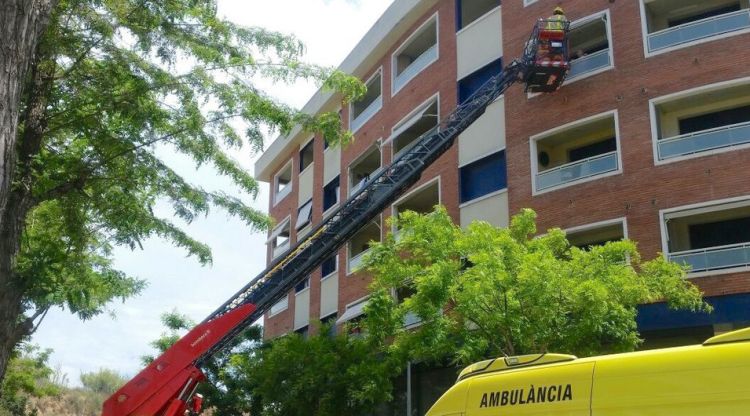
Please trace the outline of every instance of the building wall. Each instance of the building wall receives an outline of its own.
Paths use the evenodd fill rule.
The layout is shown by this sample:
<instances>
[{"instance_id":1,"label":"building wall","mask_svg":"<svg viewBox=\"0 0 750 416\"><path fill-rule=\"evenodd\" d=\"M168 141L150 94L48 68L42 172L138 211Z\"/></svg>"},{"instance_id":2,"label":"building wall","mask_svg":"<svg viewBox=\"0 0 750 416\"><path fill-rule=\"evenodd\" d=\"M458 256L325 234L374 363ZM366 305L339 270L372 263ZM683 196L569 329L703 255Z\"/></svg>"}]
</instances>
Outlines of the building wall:
<instances>
[{"instance_id":1,"label":"building wall","mask_svg":"<svg viewBox=\"0 0 750 416\"><path fill-rule=\"evenodd\" d=\"M750 149L734 149L718 154L667 163L655 163L652 136L650 100L708 84L750 76L750 53L744 46L750 39L750 34L737 35L648 57L645 52L639 1L566 0L553 3L562 5L571 21L606 11L611 34L614 67L592 76L578 78L553 94L529 96L518 86L512 87L492 109L501 108L502 117L483 118L460 137L459 142L425 171L415 188L439 176L441 200L454 220L464 225L475 219L484 219L500 226L507 225L509 215L527 206L537 210L540 232L552 227L567 229L624 217L627 237L638 242L643 257L654 258L663 251L661 211L697 203L750 195L750 182L742 172L750 163ZM455 0L441 0L420 15L361 75L364 80L382 68L382 108L355 133L356 141L340 150L340 200L345 200L349 190L348 165L377 143L388 139L394 126L419 105L438 93L441 119L456 107L458 78L502 52L504 64L519 55L535 20L550 13L552 4L540 0L524 8L522 0L504 2L499 14L496 10L491 18L502 19L485 27L498 27L501 48L477 48L478 61L463 48L457 58ZM612 110L616 113L622 173L537 194L532 192L531 137L557 127ZM439 58L393 96L391 56L409 35L437 12L439 21ZM484 151L506 151L507 169L507 189L459 206L459 169ZM691 278L709 297L750 292L750 272L717 272ZM338 316L345 311L346 305L364 296L371 277L363 273L347 274L347 246L339 250L338 279ZM281 202L268 210L278 221L291 214L292 244L296 241L295 225L298 205L299 148L295 146L277 162L277 170L293 157L294 190ZM322 137L315 137L312 224L322 221L322 193L325 158ZM291 293L288 311L266 318L266 337L275 337L292 330L295 295ZM320 314L320 268L310 276L310 318L314 321ZM393 160L390 143L381 147L383 166ZM345 105L340 113L347 127L349 108ZM383 225L391 212L390 208L383 211Z\"/></svg>"},{"instance_id":2,"label":"building wall","mask_svg":"<svg viewBox=\"0 0 750 416\"><path fill-rule=\"evenodd\" d=\"M568 228L618 217L627 217L628 237L636 241L644 258L653 258L662 252L659 211L667 208L750 194L750 181L738 170L750 163L750 150L739 150L656 166L653 159L649 99L703 85L750 75L750 68L738 63L750 61L750 52L743 45L750 40L750 34L739 35L645 58L638 1L604 2L597 0L560 1L571 21L609 8L611 19L615 64L613 69L563 87L557 93L530 97L517 87L505 93L509 200L511 213L528 206L538 211L540 231L552 227ZM623 173L532 197L529 137L572 121L610 110L617 110L619 126ZM542 1L525 8L520 1L503 3L503 29L504 49L508 56L519 56L534 18L549 13L550 4ZM750 276L747 272L692 279L708 295L750 292Z\"/></svg>"}]
</instances>

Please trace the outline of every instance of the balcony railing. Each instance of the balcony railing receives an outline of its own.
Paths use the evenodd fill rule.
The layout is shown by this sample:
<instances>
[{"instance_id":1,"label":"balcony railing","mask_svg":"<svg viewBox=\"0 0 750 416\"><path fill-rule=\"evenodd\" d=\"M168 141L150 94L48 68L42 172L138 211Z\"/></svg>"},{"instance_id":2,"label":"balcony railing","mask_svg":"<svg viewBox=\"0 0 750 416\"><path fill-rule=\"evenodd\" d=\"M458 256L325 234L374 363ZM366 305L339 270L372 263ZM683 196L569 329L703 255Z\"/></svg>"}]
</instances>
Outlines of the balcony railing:
<instances>
[{"instance_id":1,"label":"balcony railing","mask_svg":"<svg viewBox=\"0 0 750 416\"><path fill-rule=\"evenodd\" d=\"M371 103L358 115L352 119L350 127L350 131L355 131L362 127L370 118L382 108L382 94Z\"/></svg>"},{"instance_id":2,"label":"balcony railing","mask_svg":"<svg viewBox=\"0 0 750 416\"><path fill-rule=\"evenodd\" d=\"M289 239L273 249L273 258L277 257L288 250L290 247Z\"/></svg>"},{"instance_id":3,"label":"balcony railing","mask_svg":"<svg viewBox=\"0 0 750 416\"><path fill-rule=\"evenodd\" d=\"M276 193L274 198L274 202L277 203L280 201L290 193L292 188L291 183L288 183L286 186L277 192Z\"/></svg>"},{"instance_id":4,"label":"balcony railing","mask_svg":"<svg viewBox=\"0 0 750 416\"><path fill-rule=\"evenodd\" d=\"M406 68L394 78L394 91L398 91L427 66L437 58L438 54L437 44L429 48L418 57Z\"/></svg>"},{"instance_id":5,"label":"balcony railing","mask_svg":"<svg viewBox=\"0 0 750 416\"><path fill-rule=\"evenodd\" d=\"M617 151L610 152L556 167L537 174L536 179L536 189L539 191L567 183L617 170L619 168L618 155Z\"/></svg>"},{"instance_id":6,"label":"balcony railing","mask_svg":"<svg viewBox=\"0 0 750 416\"><path fill-rule=\"evenodd\" d=\"M734 31L750 28L750 12L747 8L738 11L707 18L651 33L648 36L648 43L649 51L654 52L670 47Z\"/></svg>"},{"instance_id":7,"label":"balcony railing","mask_svg":"<svg viewBox=\"0 0 750 416\"><path fill-rule=\"evenodd\" d=\"M609 49L606 49L587 55L571 61L571 68L566 79L570 80L588 73L611 66L611 62L610 58Z\"/></svg>"},{"instance_id":8,"label":"balcony railing","mask_svg":"<svg viewBox=\"0 0 750 416\"><path fill-rule=\"evenodd\" d=\"M348 270L349 273L353 273L358 271L362 264L363 260L365 256L369 251L369 249L368 249L354 256L349 259Z\"/></svg>"},{"instance_id":9,"label":"balcony railing","mask_svg":"<svg viewBox=\"0 0 750 416\"><path fill-rule=\"evenodd\" d=\"M658 154L659 160L663 160L676 157L727 147L750 143L750 122L745 122L677 136L660 140L657 143Z\"/></svg>"},{"instance_id":10,"label":"balcony railing","mask_svg":"<svg viewBox=\"0 0 750 416\"><path fill-rule=\"evenodd\" d=\"M690 266L693 273L740 267L750 266L750 243L741 243L736 244L670 253L668 257L673 262L685 264Z\"/></svg>"}]
</instances>

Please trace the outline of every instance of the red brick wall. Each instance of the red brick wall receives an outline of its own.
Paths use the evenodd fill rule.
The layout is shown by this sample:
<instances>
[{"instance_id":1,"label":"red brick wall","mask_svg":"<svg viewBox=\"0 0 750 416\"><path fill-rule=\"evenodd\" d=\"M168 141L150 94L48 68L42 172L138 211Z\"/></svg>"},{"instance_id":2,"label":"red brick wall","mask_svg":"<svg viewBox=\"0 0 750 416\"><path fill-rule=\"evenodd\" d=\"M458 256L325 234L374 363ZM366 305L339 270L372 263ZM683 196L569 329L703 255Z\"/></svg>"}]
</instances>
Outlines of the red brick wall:
<instances>
[{"instance_id":1,"label":"red brick wall","mask_svg":"<svg viewBox=\"0 0 750 416\"><path fill-rule=\"evenodd\" d=\"M667 208L750 194L750 183L737 167L750 166L750 150L741 150L658 166L654 166L650 122L649 99L711 83L750 76L750 68L741 62L750 62L750 52L745 46L750 40L750 35L745 34L690 47L645 59L638 1L577 0L537 4L524 8L521 2L503 2L503 35L506 60L519 55L535 18L550 14L552 6L561 3L571 21L609 8L614 50L614 69L565 86L556 93L528 99L522 88L516 87L505 93L509 198L511 214L523 207L530 207L538 211L540 230L555 226L566 228L618 217L627 217L629 237L638 242L643 258L652 258L662 251L659 220L659 211ZM609 110L617 110L618 115L623 174L600 179L532 197L529 137L561 125ZM709 295L750 292L750 275L742 273L692 279Z\"/></svg>"}]
</instances>

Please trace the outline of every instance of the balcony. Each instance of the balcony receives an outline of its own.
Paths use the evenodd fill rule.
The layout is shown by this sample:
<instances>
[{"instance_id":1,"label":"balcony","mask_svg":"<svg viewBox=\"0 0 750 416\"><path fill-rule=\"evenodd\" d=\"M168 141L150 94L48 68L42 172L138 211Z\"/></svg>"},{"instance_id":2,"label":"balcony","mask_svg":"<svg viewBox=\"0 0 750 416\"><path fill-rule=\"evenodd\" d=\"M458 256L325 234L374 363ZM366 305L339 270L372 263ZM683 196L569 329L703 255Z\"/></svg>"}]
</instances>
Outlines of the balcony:
<instances>
[{"instance_id":1,"label":"balcony","mask_svg":"<svg viewBox=\"0 0 750 416\"><path fill-rule=\"evenodd\" d=\"M363 261L364 257L369 253L369 249L367 249L354 256L349 259L348 270L350 274L357 272L361 268Z\"/></svg>"},{"instance_id":2,"label":"balcony","mask_svg":"<svg viewBox=\"0 0 750 416\"><path fill-rule=\"evenodd\" d=\"M349 167L349 196L353 195L363 188L370 180L378 175L381 170L381 154L380 150L377 146L373 146L367 150L353 162Z\"/></svg>"},{"instance_id":3,"label":"balcony","mask_svg":"<svg viewBox=\"0 0 750 416\"><path fill-rule=\"evenodd\" d=\"M671 212L664 215L667 246L667 256L669 260L690 266L690 273L708 272L749 267L750 263L750 200L710 203L703 206L695 207L682 211Z\"/></svg>"},{"instance_id":4,"label":"balcony","mask_svg":"<svg viewBox=\"0 0 750 416\"><path fill-rule=\"evenodd\" d=\"M410 38L406 40L392 56L392 71L393 75L392 92L394 95L408 83L412 79L423 70L438 59L438 52L437 15L426 22L419 28L415 32Z\"/></svg>"},{"instance_id":5,"label":"balcony","mask_svg":"<svg viewBox=\"0 0 750 416\"><path fill-rule=\"evenodd\" d=\"M680 252L670 253L668 257L670 261L690 266L692 273L703 272L732 268L750 266L750 242L701 249L689 250Z\"/></svg>"},{"instance_id":6,"label":"balcony","mask_svg":"<svg viewBox=\"0 0 750 416\"><path fill-rule=\"evenodd\" d=\"M647 44L648 52L655 53L684 45L700 42L731 33L738 33L750 29L750 13L745 2L738 1L726 3L721 3L714 1L690 0L658 0L642 4L646 18L648 30L647 37Z\"/></svg>"},{"instance_id":7,"label":"balcony","mask_svg":"<svg viewBox=\"0 0 750 416\"><path fill-rule=\"evenodd\" d=\"M438 50L437 45L433 45L423 53L395 77L394 82L394 90L398 91L426 67L438 58Z\"/></svg>"},{"instance_id":8,"label":"balcony","mask_svg":"<svg viewBox=\"0 0 750 416\"><path fill-rule=\"evenodd\" d=\"M742 146L747 147L750 142L750 81L742 79L705 86L657 99L652 102L652 118L656 121L654 141L656 157L660 161L673 161L682 158L697 157L707 154L729 151Z\"/></svg>"},{"instance_id":9,"label":"balcony","mask_svg":"<svg viewBox=\"0 0 750 416\"><path fill-rule=\"evenodd\" d=\"M713 150L750 143L750 122L745 122L732 125L710 129L693 133L686 134L660 140L657 143L658 154L659 160L663 160Z\"/></svg>"},{"instance_id":10,"label":"balcony","mask_svg":"<svg viewBox=\"0 0 750 416\"><path fill-rule=\"evenodd\" d=\"M570 31L569 40L571 59L571 68L567 76L567 81L582 77L588 74L593 74L605 69L613 67L610 39L609 16L608 12L601 12L572 22Z\"/></svg>"},{"instance_id":11,"label":"balcony","mask_svg":"<svg viewBox=\"0 0 750 416\"><path fill-rule=\"evenodd\" d=\"M604 154L591 157L578 161L559 166L555 168L547 170L537 175L536 182L537 191L541 191L550 188L591 177L619 170L618 155L617 150Z\"/></svg>"},{"instance_id":12,"label":"balcony","mask_svg":"<svg viewBox=\"0 0 750 416\"><path fill-rule=\"evenodd\" d=\"M348 244L347 274L353 274L361 268L363 260L368 252L373 241L380 241L381 232L380 227L380 218L376 221L372 221L363 226L352 238Z\"/></svg>"},{"instance_id":13,"label":"balcony","mask_svg":"<svg viewBox=\"0 0 750 416\"><path fill-rule=\"evenodd\" d=\"M379 96L374 100L355 118L351 122L350 127L351 131L356 131L360 129L364 124L367 121L382 108L382 96Z\"/></svg>"},{"instance_id":14,"label":"balcony","mask_svg":"<svg viewBox=\"0 0 750 416\"><path fill-rule=\"evenodd\" d=\"M349 127L351 131L357 131L382 108L382 71L379 70L369 78L365 83L367 90L366 94L359 101L350 103L350 125Z\"/></svg>"}]
</instances>

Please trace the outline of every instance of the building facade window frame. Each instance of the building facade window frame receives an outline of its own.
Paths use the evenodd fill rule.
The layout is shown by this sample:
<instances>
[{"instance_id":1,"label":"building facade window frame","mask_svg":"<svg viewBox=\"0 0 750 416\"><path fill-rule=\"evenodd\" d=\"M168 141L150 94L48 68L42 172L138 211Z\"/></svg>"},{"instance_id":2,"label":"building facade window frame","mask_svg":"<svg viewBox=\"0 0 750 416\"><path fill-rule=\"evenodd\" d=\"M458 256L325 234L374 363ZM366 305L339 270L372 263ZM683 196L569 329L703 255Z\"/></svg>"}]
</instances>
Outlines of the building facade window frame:
<instances>
[{"instance_id":1,"label":"building facade window frame","mask_svg":"<svg viewBox=\"0 0 750 416\"><path fill-rule=\"evenodd\" d=\"M291 158L273 175L273 188L272 199L274 208L280 201L285 199L288 195L292 193L294 183L294 179L293 158ZM278 180L281 175L288 171L290 171L290 178L288 183L282 191L278 191Z\"/></svg>"},{"instance_id":2,"label":"building facade window frame","mask_svg":"<svg viewBox=\"0 0 750 416\"><path fill-rule=\"evenodd\" d=\"M750 77L744 77L700 86L654 98L649 100L649 111L651 132L652 150L654 165L656 166L679 162L714 155L746 149L750 148L750 143L722 147L664 159L660 159L659 154L659 145L660 127L659 118L657 114L657 107L662 104L681 99L693 96L699 96L702 94L731 88L737 86L741 86L750 85Z\"/></svg>"},{"instance_id":3,"label":"building facade window frame","mask_svg":"<svg viewBox=\"0 0 750 416\"><path fill-rule=\"evenodd\" d=\"M604 67L598 68L589 72L583 73L579 76L568 79L566 79L563 85L569 85L578 81L589 78L602 73L615 69L614 52L614 47L611 22L611 14L609 9L608 9L592 14L576 20L570 23L571 30L573 30L577 27L587 24L598 19L604 19L608 43L608 49L609 65ZM576 52L571 49L571 53Z\"/></svg>"},{"instance_id":4,"label":"building facade window frame","mask_svg":"<svg viewBox=\"0 0 750 416\"><path fill-rule=\"evenodd\" d=\"M440 59L440 29L439 12L436 12L428 18L413 31L398 47L391 55L390 61L391 69L391 98L399 92L424 71ZM397 58L402 51L417 37L434 22L435 26L435 35L436 41L435 46L435 56L428 61L424 62L419 70L406 78L400 81L400 85L397 85Z\"/></svg>"},{"instance_id":5,"label":"building facade window frame","mask_svg":"<svg viewBox=\"0 0 750 416\"><path fill-rule=\"evenodd\" d=\"M648 15L646 11L646 0L638 0L640 12L641 27L644 52L646 58L652 57L701 44L744 34L750 33L750 27L743 29L730 31L686 42L656 50L652 52L649 46L649 35L660 32L656 31L649 34L648 27ZM748 13L750 13L750 9L741 9Z\"/></svg>"},{"instance_id":6,"label":"building facade window frame","mask_svg":"<svg viewBox=\"0 0 750 416\"><path fill-rule=\"evenodd\" d=\"M323 217L326 217L341 204L341 186L340 175L338 175L323 186ZM337 183L335 190L336 201L327 208L325 207L326 201L326 192L330 192L330 189L326 189L335 182Z\"/></svg>"},{"instance_id":7,"label":"building facade window frame","mask_svg":"<svg viewBox=\"0 0 750 416\"><path fill-rule=\"evenodd\" d=\"M303 175L306 171L314 166L315 159L314 154L314 136L313 136L299 146L299 176ZM303 153L309 152L310 150L310 161L305 166L303 158Z\"/></svg>"},{"instance_id":8,"label":"building facade window frame","mask_svg":"<svg viewBox=\"0 0 750 416\"><path fill-rule=\"evenodd\" d=\"M292 231L291 222L291 215L287 215L283 220L279 222L277 226L272 229L266 244L269 244L271 247L271 258L274 259L280 255L288 250L291 246L291 235ZM285 227L289 227L289 236L285 242L281 244L277 244L277 240L278 236L282 233ZM278 253L276 249L280 249ZM285 247L282 249L280 248Z\"/></svg>"},{"instance_id":9,"label":"building facade window frame","mask_svg":"<svg viewBox=\"0 0 750 416\"><path fill-rule=\"evenodd\" d=\"M669 259L670 254L669 241L669 231L667 228L667 220L671 218L677 218L688 217L701 214L721 211L734 208L742 208L750 206L750 195L735 197L707 201L691 204L667 208L659 211L659 221L662 250L661 251L665 259ZM689 272L686 276L687 279L736 273L750 271L750 265L729 268L695 272Z\"/></svg>"},{"instance_id":10,"label":"building facade window frame","mask_svg":"<svg viewBox=\"0 0 750 416\"><path fill-rule=\"evenodd\" d=\"M406 131L399 131L413 119L425 111L435 103L437 111L436 119L436 125L440 126L441 120L440 107L441 103L439 91L419 104L405 116L395 123L391 129L391 134L383 143L384 145L389 144L391 155L391 161L407 150L416 143L414 142L410 143L398 151L396 151L395 143L397 138ZM381 154L381 168L383 165L382 152Z\"/></svg>"},{"instance_id":11,"label":"building facade window frame","mask_svg":"<svg viewBox=\"0 0 750 416\"><path fill-rule=\"evenodd\" d=\"M363 126L382 109L383 103L383 90L384 82L383 78L384 72L382 66L379 66L363 83L368 86L375 77L380 76L380 95L374 99L372 103L356 117L353 116L353 102L349 103L348 119L349 123L349 128L353 133L359 130Z\"/></svg>"},{"instance_id":12,"label":"building facade window frame","mask_svg":"<svg viewBox=\"0 0 750 416\"><path fill-rule=\"evenodd\" d=\"M334 258L335 269L329 273L325 274L323 274L322 265L321 263L321 281L324 281L328 279L333 276L337 275L339 271L339 256L340 255L336 254L334 256L329 257L329 260L331 257ZM328 260L327 258L326 261Z\"/></svg>"},{"instance_id":13,"label":"building facade window frame","mask_svg":"<svg viewBox=\"0 0 750 416\"><path fill-rule=\"evenodd\" d=\"M618 110L615 109L585 117L565 124L533 135L529 137L532 197L547 193L593 181L600 180L612 176L623 174L622 150L622 146L619 122ZM617 169L604 173L594 175L553 186L541 190L537 190L537 176L539 173L538 151L537 142L555 134L569 130L579 126L595 122L609 117L613 118L615 136L617 163Z\"/></svg>"}]
</instances>

